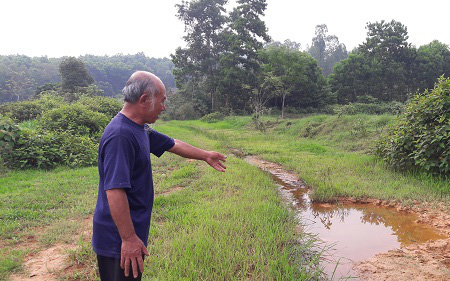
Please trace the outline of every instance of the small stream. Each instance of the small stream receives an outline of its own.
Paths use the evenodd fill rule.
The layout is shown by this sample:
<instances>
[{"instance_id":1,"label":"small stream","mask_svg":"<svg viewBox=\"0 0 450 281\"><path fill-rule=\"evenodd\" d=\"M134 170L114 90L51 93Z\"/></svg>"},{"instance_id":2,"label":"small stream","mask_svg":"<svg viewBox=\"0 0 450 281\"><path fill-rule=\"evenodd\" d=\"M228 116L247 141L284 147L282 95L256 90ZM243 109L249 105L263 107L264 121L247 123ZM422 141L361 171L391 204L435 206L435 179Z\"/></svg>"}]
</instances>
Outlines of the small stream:
<instances>
[{"instance_id":1,"label":"small stream","mask_svg":"<svg viewBox=\"0 0 450 281\"><path fill-rule=\"evenodd\" d=\"M308 195L309 191L303 182L299 180L297 176L284 170L277 164L265 161L253 156L248 156L244 159L249 163L256 166L270 173L274 181L279 185L282 196L294 207L300 220L304 225L304 231L315 234L324 242L324 257L322 265L329 278L335 280L352 276L351 280L358 280L357 273L352 269L355 262L366 260L377 254L411 244L446 238L445 236L439 234L427 225L416 223L417 219L415 215L399 211L394 208L364 204L347 203L343 204L333 204L313 203Z\"/></svg>"}]
</instances>

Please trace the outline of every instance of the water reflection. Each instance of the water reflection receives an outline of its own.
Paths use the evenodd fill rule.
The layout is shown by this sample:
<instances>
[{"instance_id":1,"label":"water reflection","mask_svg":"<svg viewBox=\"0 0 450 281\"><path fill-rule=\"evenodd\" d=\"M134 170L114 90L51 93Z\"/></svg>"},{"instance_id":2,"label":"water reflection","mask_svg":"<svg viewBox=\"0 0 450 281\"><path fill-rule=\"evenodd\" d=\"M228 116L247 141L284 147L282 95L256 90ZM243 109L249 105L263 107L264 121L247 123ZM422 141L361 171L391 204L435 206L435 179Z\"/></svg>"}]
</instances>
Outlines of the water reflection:
<instances>
[{"instance_id":1,"label":"water reflection","mask_svg":"<svg viewBox=\"0 0 450 281\"><path fill-rule=\"evenodd\" d=\"M365 260L379 253L384 252L414 243L421 243L431 240L447 238L437 233L427 225L416 223L417 219L415 215L397 211L396 209L368 204L328 204L312 203L308 195L308 190L295 176L284 171L273 163L266 162L250 157L247 161L271 173L273 178L280 186L284 193L289 193L290 201L296 209L301 222L306 223L307 232L318 234L319 238L325 242L328 255L326 255L323 264L325 271L330 276L337 278L345 276L357 276L352 270L353 262Z\"/></svg>"}]
</instances>

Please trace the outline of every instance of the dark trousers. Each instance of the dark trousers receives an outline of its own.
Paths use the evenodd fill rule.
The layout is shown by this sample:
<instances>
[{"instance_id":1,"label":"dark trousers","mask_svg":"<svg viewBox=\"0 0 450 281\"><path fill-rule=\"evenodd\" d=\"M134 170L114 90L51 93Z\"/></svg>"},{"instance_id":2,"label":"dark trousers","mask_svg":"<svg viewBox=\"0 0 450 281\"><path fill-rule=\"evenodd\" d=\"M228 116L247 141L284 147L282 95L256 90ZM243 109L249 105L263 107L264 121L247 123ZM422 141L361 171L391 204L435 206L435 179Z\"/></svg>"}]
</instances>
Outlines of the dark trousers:
<instances>
[{"instance_id":1,"label":"dark trousers","mask_svg":"<svg viewBox=\"0 0 450 281\"><path fill-rule=\"evenodd\" d=\"M140 281L142 276L142 275L138 269L139 274L138 278L134 278L132 269L130 264L129 276L127 277L125 276L124 271L120 266L120 259L108 257L97 255L98 266L100 275L101 281Z\"/></svg>"}]
</instances>

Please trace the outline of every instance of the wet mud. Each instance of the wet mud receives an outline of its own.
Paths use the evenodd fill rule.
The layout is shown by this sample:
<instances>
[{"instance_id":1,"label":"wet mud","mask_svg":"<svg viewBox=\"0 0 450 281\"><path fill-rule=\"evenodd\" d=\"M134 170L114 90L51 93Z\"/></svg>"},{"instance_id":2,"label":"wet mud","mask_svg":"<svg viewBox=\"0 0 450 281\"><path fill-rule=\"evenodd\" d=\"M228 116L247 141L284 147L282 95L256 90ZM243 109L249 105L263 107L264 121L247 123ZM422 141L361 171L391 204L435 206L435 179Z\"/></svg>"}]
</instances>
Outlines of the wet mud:
<instances>
[{"instance_id":1,"label":"wet mud","mask_svg":"<svg viewBox=\"0 0 450 281\"><path fill-rule=\"evenodd\" d=\"M351 278L351 280L450 280L450 217L442 212L415 206L405 207L398 203L371 199L358 200L351 198L338 198L336 204L320 203L312 202L309 196L310 191L298 176L283 169L280 165L266 161L254 156L246 156L245 161L270 173L273 179L279 186L280 192L285 201L293 207L305 232L317 234L323 244L323 257L322 266L329 279L336 280Z\"/></svg>"}]
</instances>

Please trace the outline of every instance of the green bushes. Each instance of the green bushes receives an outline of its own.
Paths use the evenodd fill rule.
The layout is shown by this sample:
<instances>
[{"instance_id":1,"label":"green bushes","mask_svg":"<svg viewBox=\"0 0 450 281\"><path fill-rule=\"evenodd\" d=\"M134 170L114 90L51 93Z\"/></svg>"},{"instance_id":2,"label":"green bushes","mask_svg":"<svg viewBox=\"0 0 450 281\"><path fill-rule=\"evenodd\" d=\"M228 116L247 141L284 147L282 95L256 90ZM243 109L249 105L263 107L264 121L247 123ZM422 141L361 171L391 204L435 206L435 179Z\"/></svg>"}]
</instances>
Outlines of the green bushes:
<instances>
[{"instance_id":1,"label":"green bushes","mask_svg":"<svg viewBox=\"0 0 450 281\"><path fill-rule=\"evenodd\" d=\"M53 168L59 165L66 165L72 167L78 167L95 165L97 152L97 144L93 139L88 136L83 136L73 135L67 132L35 131L25 131L21 131L21 136L16 143L12 153L5 155L5 161L10 168L17 168L21 169L28 168L37 168L48 169Z\"/></svg>"},{"instance_id":2,"label":"green bushes","mask_svg":"<svg viewBox=\"0 0 450 281\"><path fill-rule=\"evenodd\" d=\"M88 135L93 136L100 133L109 122L109 118L104 114L90 110L87 107L80 104L68 104L44 113L41 119L41 126L43 130L58 131L68 131L73 134L78 135Z\"/></svg>"},{"instance_id":3,"label":"green bushes","mask_svg":"<svg viewBox=\"0 0 450 281\"><path fill-rule=\"evenodd\" d=\"M215 112L208 114L204 116L200 119L201 121L209 123L213 123L224 120L224 114L220 112Z\"/></svg>"},{"instance_id":4,"label":"green bushes","mask_svg":"<svg viewBox=\"0 0 450 281\"><path fill-rule=\"evenodd\" d=\"M103 130L111 118L119 112L122 106L121 101L104 97L95 97L83 96L74 103L67 103L62 96L51 94L44 94L38 100L6 104L1 106L1 113L13 117L14 119L4 116L0 116L0 168L5 167L12 169L37 168L48 169L61 165L76 167L95 165L97 161L98 140ZM14 122L21 122L20 126Z\"/></svg>"},{"instance_id":5,"label":"green bushes","mask_svg":"<svg viewBox=\"0 0 450 281\"><path fill-rule=\"evenodd\" d=\"M21 136L16 143L12 154L5 155L5 160L10 168L27 168L32 167L48 169L53 167L63 162L63 153L60 149L60 145L61 139L59 134L54 132L49 132L41 133L34 131L22 131Z\"/></svg>"},{"instance_id":6,"label":"green bushes","mask_svg":"<svg viewBox=\"0 0 450 281\"><path fill-rule=\"evenodd\" d=\"M399 102L390 102L386 103L352 103L345 105L336 106L334 109L334 113L340 115L338 116L345 115L368 114L372 115L391 114L400 114L403 110L404 105Z\"/></svg>"},{"instance_id":7,"label":"green bushes","mask_svg":"<svg viewBox=\"0 0 450 281\"><path fill-rule=\"evenodd\" d=\"M434 89L430 92L426 91L422 94L418 94L408 103L404 112L390 129L387 136L379 141L376 153L386 161L389 165L405 169L419 169L448 176L450 173L450 78L440 78Z\"/></svg>"},{"instance_id":8,"label":"green bushes","mask_svg":"<svg viewBox=\"0 0 450 281\"><path fill-rule=\"evenodd\" d=\"M117 99L110 98L106 97L96 96L82 96L75 104L80 104L85 106L89 109L93 111L105 114L108 118L112 118L122 109L123 103Z\"/></svg>"},{"instance_id":9,"label":"green bushes","mask_svg":"<svg viewBox=\"0 0 450 281\"><path fill-rule=\"evenodd\" d=\"M11 153L14 147L17 140L19 139L20 135L20 128L9 118L0 116L0 163L3 163L4 160L3 157Z\"/></svg>"},{"instance_id":10,"label":"green bushes","mask_svg":"<svg viewBox=\"0 0 450 281\"><path fill-rule=\"evenodd\" d=\"M13 119L19 122L34 119L40 116L43 110L42 106L38 103L34 101L24 101L20 102L12 103L7 103L0 106L0 114L11 117Z\"/></svg>"}]
</instances>

